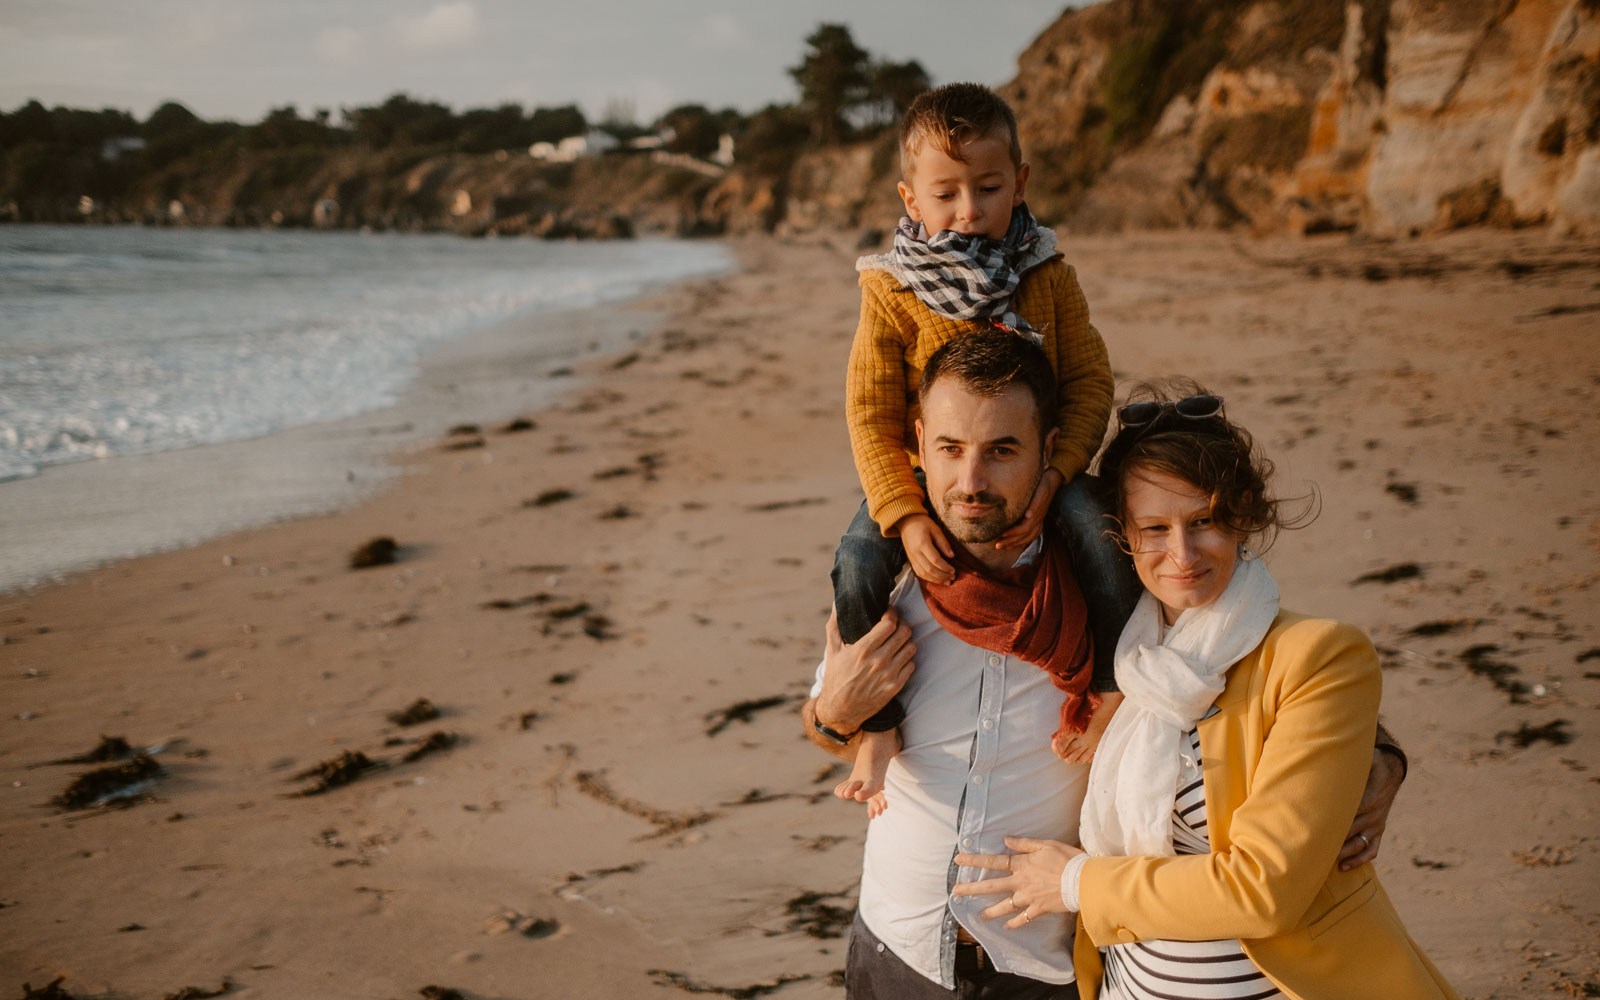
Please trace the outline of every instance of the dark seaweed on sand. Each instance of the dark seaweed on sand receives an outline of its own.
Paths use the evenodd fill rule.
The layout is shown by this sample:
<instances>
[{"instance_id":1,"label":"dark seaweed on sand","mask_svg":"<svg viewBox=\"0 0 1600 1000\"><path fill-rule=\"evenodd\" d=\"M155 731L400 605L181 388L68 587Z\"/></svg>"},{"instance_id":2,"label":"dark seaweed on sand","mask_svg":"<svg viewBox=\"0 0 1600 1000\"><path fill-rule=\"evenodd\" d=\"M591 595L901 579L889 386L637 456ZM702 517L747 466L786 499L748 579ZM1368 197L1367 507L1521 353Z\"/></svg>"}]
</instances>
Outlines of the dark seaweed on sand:
<instances>
[{"instance_id":1,"label":"dark seaweed on sand","mask_svg":"<svg viewBox=\"0 0 1600 1000\"><path fill-rule=\"evenodd\" d=\"M221 996L231 991L232 983L225 978L216 990L207 990L193 986L186 986L176 992L165 994L161 1000L200 1000Z\"/></svg>"},{"instance_id":2,"label":"dark seaweed on sand","mask_svg":"<svg viewBox=\"0 0 1600 1000\"><path fill-rule=\"evenodd\" d=\"M523 507L542 507L574 498L578 495L568 488L553 488L543 491L534 497L523 502Z\"/></svg>"},{"instance_id":3,"label":"dark seaweed on sand","mask_svg":"<svg viewBox=\"0 0 1600 1000\"><path fill-rule=\"evenodd\" d=\"M1511 664L1494 659L1493 655L1502 649L1498 644L1479 644L1462 651L1458 657L1473 675L1486 678L1498 689L1506 693L1511 704L1524 704L1530 689L1523 681L1513 679L1519 668Z\"/></svg>"},{"instance_id":4,"label":"dark seaweed on sand","mask_svg":"<svg viewBox=\"0 0 1600 1000\"><path fill-rule=\"evenodd\" d=\"M708 736L715 736L735 721L749 723L757 712L782 706L799 700L799 696L781 694L754 699L748 699L707 713L704 718L707 725L704 733Z\"/></svg>"},{"instance_id":5,"label":"dark seaweed on sand","mask_svg":"<svg viewBox=\"0 0 1600 1000\"><path fill-rule=\"evenodd\" d=\"M822 497L806 497L773 501L763 503L748 505L746 509L752 512L768 512L827 503L827 499Z\"/></svg>"},{"instance_id":6,"label":"dark seaweed on sand","mask_svg":"<svg viewBox=\"0 0 1600 1000\"><path fill-rule=\"evenodd\" d=\"M443 450L452 451L461 451L485 447L486 443L485 439L481 437L472 437L448 442L442 446Z\"/></svg>"},{"instance_id":7,"label":"dark seaweed on sand","mask_svg":"<svg viewBox=\"0 0 1600 1000\"><path fill-rule=\"evenodd\" d=\"M481 433L481 428L478 424L472 423L463 423L451 427L448 432L448 436L456 436L475 435Z\"/></svg>"},{"instance_id":8,"label":"dark seaweed on sand","mask_svg":"<svg viewBox=\"0 0 1600 1000\"><path fill-rule=\"evenodd\" d=\"M800 930L812 937L822 939L831 939L843 937L849 929L854 916L855 905L839 905L824 901L830 899L845 899L845 894L808 891L791 898L785 905L785 912L791 917L788 930Z\"/></svg>"},{"instance_id":9,"label":"dark seaweed on sand","mask_svg":"<svg viewBox=\"0 0 1600 1000\"><path fill-rule=\"evenodd\" d=\"M395 563L398 546L394 539L388 536L379 536L371 539L353 551L349 560L350 569L359 569Z\"/></svg>"},{"instance_id":10,"label":"dark seaweed on sand","mask_svg":"<svg viewBox=\"0 0 1600 1000\"><path fill-rule=\"evenodd\" d=\"M368 771L380 765L372 761L359 751L345 751L340 756L326 760L293 776L293 780L316 779L314 784L295 793L294 796L305 797L320 794L336 787L351 783Z\"/></svg>"},{"instance_id":11,"label":"dark seaweed on sand","mask_svg":"<svg viewBox=\"0 0 1600 1000\"><path fill-rule=\"evenodd\" d=\"M75 1000L74 996L61 987L61 983L65 980L66 976L58 976L43 988L36 989L26 982L22 985L23 992L21 1000Z\"/></svg>"},{"instance_id":12,"label":"dark seaweed on sand","mask_svg":"<svg viewBox=\"0 0 1600 1000\"><path fill-rule=\"evenodd\" d=\"M1451 620L1439 620L1422 623L1407 630L1404 634L1409 636L1422 637L1433 637L1459 631L1468 626L1472 622L1462 619L1455 619Z\"/></svg>"},{"instance_id":13,"label":"dark seaweed on sand","mask_svg":"<svg viewBox=\"0 0 1600 1000\"><path fill-rule=\"evenodd\" d=\"M552 621L559 621L573 618L586 613L592 608L588 602L579 602L574 604L551 609L545 612L546 617Z\"/></svg>"},{"instance_id":14,"label":"dark seaweed on sand","mask_svg":"<svg viewBox=\"0 0 1600 1000\"><path fill-rule=\"evenodd\" d=\"M1416 484L1397 482L1392 482L1385 486L1385 491L1395 496L1403 502L1410 505L1417 505L1419 496Z\"/></svg>"},{"instance_id":15,"label":"dark seaweed on sand","mask_svg":"<svg viewBox=\"0 0 1600 1000\"><path fill-rule=\"evenodd\" d=\"M584 618L582 629L586 635L598 641L612 640L619 637L615 632L611 631L612 621L607 616L600 614L591 614Z\"/></svg>"},{"instance_id":16,"label":"dark seaweed on sand","mask_svg":"<svg viewBox=\"0 0 1600 1000\"><path fill-rule=\"evenodd\" d=\"M400 726L410 726L439 718L441 714L437 707L427 698L418 698L409 706L403 710L390 713L387 717L390 722Z\"/></svg>"},{"instance_id":17,"label":"dark seaweed on sand","mask_svg":"<svg viewBox=\"0 0 1600 1000\"><path fill-rule=\"evenodd\" d=\"M404 762L413 762L434 752L452 747L457 743L458 738L455 733L441 730L434 732L420 742L403 756Z\"/></svg>"},{"instance_id":18,"label":"dark seaweed on sand","mask_svg":"<svg viewBox=\"0 0 1600 1000\"><path fill-rule=\"evenodd\" d=\"M1422 566L1414 562L1408 562L1394 565L1386 568L1361 575L1351 582L1353 586L1367 583L1391 584L1404 580L1421 578L1423 574Z\"/></svg>"},{"instance_id":19,"label":"dark seaweed on sand","mask_svg":"<svg viewBox=\"0 0 1600 1000\"><path fill-rule=\"evenodd\" d=\"M426 1000L467 1000L464 994L455 989L434 985L428 985L418 991L419 995Z\"/></svg>"},{"instance_id":20,"label":"dark seaweed on sand","mask_svg":"<svg viewBox=\"0 0 1600 1000\"><path fill-rule=\"evenodd\" d=\"M146 754L140 754L124 763L87 772L73 780L64 791L51 800L53 804L65 809L78 809L127 794L132 788L161 775L163 770L160 764Z\"/></svg>"},{"instance_id":21,"label":"dark seaweed on sand","mask_svg":"<svg viewBox=\"0 0 1600 1000\"><path fill-rule=\"evenodd\" d=\"M492 600L485 602L480 606L485 609L496 610L516 610L531 604L541 604L546 603L553 599L553 595L541 592L519 598L505 598Z\"/></svg>"},{"instance_id":22,"label":"dark seaweed on sand","mask_svg":"<svg viewBox=\"0 0 1600 1000\"><path fill-rule=\"evenodd\" d=\"M1531 726L1526 722L1520 723L1516 730L1505 730L1496 734L1496 743L1511 742L1519 748L1527 748L1536 742L1548 742L1556 746L1563 746L1572 742L1575 736L1565 728L1571 724L1567 719L1556 719L1539 726Z\"/></svg>"},{"instance_id":23,"label":"dark seaweed on sand","mask_svg":"<svg viewBox=\"0 0 1600 1000\"><path fill-rule=\"evenodd\" d=\"M661 969L652 969L647 971L657 986L671 986L687 993L720 995L737 1000L753 1000L778 990L790 983L808 980L812 978L809 974L794 975L784 974L770 982L734 987L710 985L693 980L686 973Z\"/></svg>"},{"instance_id":24,"label":"dark seaweed on sand","mask_svg":"<svg viewBox=\"0 0 1600 1000\"><path fill-rule=\"evenodd\" d=\"M536 429L537 426L535 422L527 418L519 417L513 419L504 425L499 430L500 433L505 434L525 432Z\"/></svg>"}]
</instances>

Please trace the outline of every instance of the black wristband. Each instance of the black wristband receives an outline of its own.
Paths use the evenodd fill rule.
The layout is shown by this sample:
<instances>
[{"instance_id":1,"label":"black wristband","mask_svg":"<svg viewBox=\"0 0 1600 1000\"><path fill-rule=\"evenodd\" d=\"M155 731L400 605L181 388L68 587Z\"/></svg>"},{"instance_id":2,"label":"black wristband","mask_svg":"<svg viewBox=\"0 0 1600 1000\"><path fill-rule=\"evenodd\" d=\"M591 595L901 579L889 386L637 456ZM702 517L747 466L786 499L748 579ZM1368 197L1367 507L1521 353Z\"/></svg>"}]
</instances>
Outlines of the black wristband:
<instances>
[{"instance_id":1,"label":"black wristband","mask_svg":"<svg viewBox=\"0 0 1600 1000\"><path fill-rule=\"evenodd\" d=\"M1405 781L1408 771L1408 758L1402 749L1396 744L1388 742L1379 742L1375 744L1374 750L1386 752L1394 756L1400 762L1402 769L1401 781Z\"/></svg>"},{"instance_id":2,"label":"black wristband","mask_svg":"<svg viewBox=\"0 0 1600 1000\"><path fill-rule=\"evenodd\" d=\"M846 746L857 733L842 734L823 723L818 719L813 717L813 726L816 731L831 742L841 746Z\"/></svg>"}]
</instances>

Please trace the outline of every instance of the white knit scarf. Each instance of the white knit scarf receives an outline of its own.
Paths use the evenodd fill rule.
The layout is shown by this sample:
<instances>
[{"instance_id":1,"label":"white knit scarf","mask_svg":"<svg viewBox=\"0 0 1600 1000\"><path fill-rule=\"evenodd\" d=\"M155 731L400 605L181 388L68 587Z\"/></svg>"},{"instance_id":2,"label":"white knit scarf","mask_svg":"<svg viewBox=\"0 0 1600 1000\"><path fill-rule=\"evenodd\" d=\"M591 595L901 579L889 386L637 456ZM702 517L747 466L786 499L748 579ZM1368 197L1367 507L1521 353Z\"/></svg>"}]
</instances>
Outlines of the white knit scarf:
<instances>
[{"instance_id":1,"label":"white knit scarf","mask_svg":"<svg viewBox=\"0 0 1600 1000\"><path fill-rule=\"evenodd\" d=\"M1171 833L1183 737L1202 717L1224 688L1226 671L1256 647L1266 635L1279 610L1279 589L1267 569L1247 551L1242 551L1229 584L1215 602L1183 611L1162 641L1159 634L1162 607L1150 592L1144 592L1119 640L1115 658L1115 677L1125 699L1104 733L1093 760L1080 825L1081 844L1093 856L1166 856L1174 854Z\"/></svg>"}]
</instances>

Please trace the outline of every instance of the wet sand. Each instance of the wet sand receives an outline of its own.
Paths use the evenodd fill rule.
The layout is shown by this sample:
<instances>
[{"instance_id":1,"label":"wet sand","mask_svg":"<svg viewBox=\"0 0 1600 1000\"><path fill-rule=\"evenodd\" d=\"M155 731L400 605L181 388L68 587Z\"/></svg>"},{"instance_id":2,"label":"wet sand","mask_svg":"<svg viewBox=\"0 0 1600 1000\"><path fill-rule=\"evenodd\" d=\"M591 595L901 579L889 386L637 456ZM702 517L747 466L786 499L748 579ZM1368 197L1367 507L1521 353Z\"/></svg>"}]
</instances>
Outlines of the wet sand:
<instances>
[{"instance_id":1,"label":"wet sand","mask_svg":"<svg viewBox=\"0 0 1600 1000\"><path fill-rule=\"evenodd\" d=\"M858 310L848 237L736 243L741 272L677 287L622 310L646 335L577 364L571 390L546 411L463 393L388 490L358 506L97 569L41 590L0 595L0 871L0 990L54 980L76 996L151 996L229 981L236 996L407 997L432 984L475 997L836 996L866 814L831 798L831 761L802 739L794 712L818 657L832 547L859 498L841 419L842 368ZM1408 243L1260 242L1220 235L1152 235L1067 241L1120 379L1181 371L1209 384L1279 463L1285 492L1316 482L1323 513L1310 528L1283 536L1269 556L1289 606L1368 627L1387 660L1385 714L1413 759L1378 865L1412 933L1468 997L1575 995L1599 988L1600 867L1594 838L1600 689L1600 495L1600 363L1590 349L1600 304L1600 246L1489 232ZM102 734L123 737L163 769L127 806L66 810L50 803L93 764L32 766L92 750ZM396 540L395 563L352 571L350 552L378 535ZM439 715L407 726L390 719L422 697Z\"/></svg>"}]
</instances>

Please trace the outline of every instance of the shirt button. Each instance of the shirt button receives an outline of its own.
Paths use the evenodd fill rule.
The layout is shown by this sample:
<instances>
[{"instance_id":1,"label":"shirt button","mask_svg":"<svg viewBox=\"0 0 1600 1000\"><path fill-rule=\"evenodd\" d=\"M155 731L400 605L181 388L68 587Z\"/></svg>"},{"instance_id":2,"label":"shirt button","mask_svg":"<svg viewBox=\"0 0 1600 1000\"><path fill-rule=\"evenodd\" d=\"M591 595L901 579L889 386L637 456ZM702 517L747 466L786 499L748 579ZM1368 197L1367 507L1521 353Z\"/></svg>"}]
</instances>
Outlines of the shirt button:
<instances>
[{"instance_id":1,"label":"shirt button","mask_svg":"<svg viewBox=\"0 0 1600 1000\"><path fill-rule=\"evenodd\" d=\"M982 722L982 728L986 730L992 730L994 726L994 721L991 719L984 719Z\"/></svg>"},{"instance_id":2,"label":"shirt button","mask_svg":"<svg viewBox=\"0 0 1600 1000\"><path fill-rule=\"evenodd\" d=\"M989 663L992 665L999 665L1001 662L1001 658L997 655L992 654L989 658Z\"/></svg>"},{"instance_id":3,"label":"shirt button","mask_svg":"<svg viewBox=\"0 0 1600 1000\"><path fill-rule=\"evenodd\" d=\"M876 951L881 954L885 951L885 945L881 942L876 945Z\"/></svg>"},{"instance_id":4,"label":"shirt button","mask_svg":"<svg viewBox=\"0 0 1600 1000\"><path fill-rule=\"evenodd\" d=\"M969 837L962 840L962 845L969 848L973 846L973 839Z\"/></svg>"},{"instance_id":5,"label":"shirt button","mask_svg":"<svg viewBox=\"0 0 1600 1000\"><path fill-rule=\"evenodd\" d=\"M984 779L982 775L974 775L972 778L972 783L975 785L980 785L983 783Z\"/></svg>"}]
</instances>

